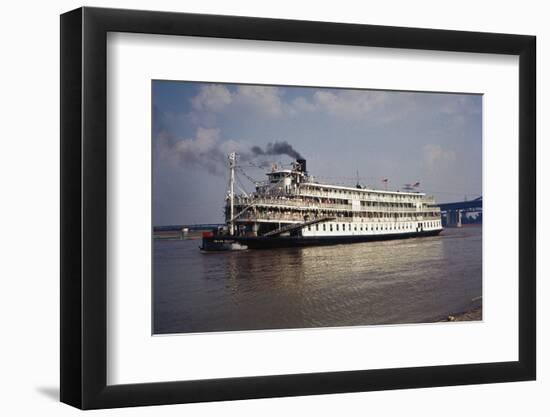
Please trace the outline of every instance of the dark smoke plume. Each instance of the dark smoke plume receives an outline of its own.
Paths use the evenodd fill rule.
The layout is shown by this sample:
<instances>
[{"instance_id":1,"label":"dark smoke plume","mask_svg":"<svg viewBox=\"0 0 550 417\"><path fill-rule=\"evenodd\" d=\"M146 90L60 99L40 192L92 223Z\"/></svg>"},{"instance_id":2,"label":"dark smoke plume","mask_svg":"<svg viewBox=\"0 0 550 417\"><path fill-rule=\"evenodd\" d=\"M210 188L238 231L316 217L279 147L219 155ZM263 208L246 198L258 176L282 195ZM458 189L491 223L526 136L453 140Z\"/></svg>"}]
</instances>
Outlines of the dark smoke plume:
<instances>
[{"instance_id":1,"label":"dark smoke plume","mask_svg":"<svg viewBox=\"0 0 550 417\"><path fill-rule=\"evenodd\" d=\"M254 156L269 155L286 155L291 157L295 159L302 159L302 157L289 143L285 141L275 142L270 143L269 142L264 151L260 146L254 146L250 149Z\"/></svg>"},{"instance_id":2,"label":"dark smoke plume","mask_svg":"<svg viewBox=\"0 0 550 417\"><path fill-rule=\"evenodd\" d=\"M269 161L265 161L266 157L278 155L286 155L296 159L301 159L301 155L286 141L268 143L264 150L258 146L254 146L248 151L242 150L243 146L237 142L228 141L224 142L220 141L220 133L219 129L198 128L195 137L188 139L180 139L165 131L158 132L155 137L155 150L160 157L170 159L184 166L194 166L204 169L213 175L225 175L227 171L227 152L236 151L239 161L255 161L255 166L266 168L270 166Z\"/></svg>"}]
</instances>

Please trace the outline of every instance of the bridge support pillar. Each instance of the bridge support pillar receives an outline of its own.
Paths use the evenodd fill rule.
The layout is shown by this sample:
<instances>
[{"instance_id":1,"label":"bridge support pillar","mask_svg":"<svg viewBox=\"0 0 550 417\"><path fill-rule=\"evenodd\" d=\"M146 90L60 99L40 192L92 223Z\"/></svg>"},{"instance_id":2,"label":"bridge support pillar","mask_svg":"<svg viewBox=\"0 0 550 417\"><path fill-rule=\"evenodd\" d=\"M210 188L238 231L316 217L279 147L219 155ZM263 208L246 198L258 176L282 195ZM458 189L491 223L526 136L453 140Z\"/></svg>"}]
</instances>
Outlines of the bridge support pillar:
<instances>
[{"instance_id":1,"label":"bridge support pillar","mask_svg":"<svg viewBox=\"0 0 550 417\"><path fill-rule=\"evenodd\" d=\"M448 211L447 212L447 227L462 227L462 221L461 223L462 218L462 214L460 210L450 210Z\"/></svg>"}]
</instances>

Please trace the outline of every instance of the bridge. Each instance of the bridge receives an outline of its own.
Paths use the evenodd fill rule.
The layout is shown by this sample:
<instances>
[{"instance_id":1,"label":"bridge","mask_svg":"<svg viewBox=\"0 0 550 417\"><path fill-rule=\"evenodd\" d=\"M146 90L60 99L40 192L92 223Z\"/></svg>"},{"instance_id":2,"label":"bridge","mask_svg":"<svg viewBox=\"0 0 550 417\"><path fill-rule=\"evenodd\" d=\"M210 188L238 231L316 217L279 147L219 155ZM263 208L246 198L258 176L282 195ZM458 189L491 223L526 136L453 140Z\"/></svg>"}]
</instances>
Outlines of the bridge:
<instances>
[{"instance_id":1,"label":"bridge","mask_svg":"<svg viewBox=\"0 0 550 417\"><path fill-rule=\"evenodd\" d=\"M458 202L445 203L437 204L440 208L442 213L445 213L446 223L446 227L461 227L462 223L462 213L470 211L481 211L483 206L482 195L476 199Z\"/></svg>"}]
</instances>

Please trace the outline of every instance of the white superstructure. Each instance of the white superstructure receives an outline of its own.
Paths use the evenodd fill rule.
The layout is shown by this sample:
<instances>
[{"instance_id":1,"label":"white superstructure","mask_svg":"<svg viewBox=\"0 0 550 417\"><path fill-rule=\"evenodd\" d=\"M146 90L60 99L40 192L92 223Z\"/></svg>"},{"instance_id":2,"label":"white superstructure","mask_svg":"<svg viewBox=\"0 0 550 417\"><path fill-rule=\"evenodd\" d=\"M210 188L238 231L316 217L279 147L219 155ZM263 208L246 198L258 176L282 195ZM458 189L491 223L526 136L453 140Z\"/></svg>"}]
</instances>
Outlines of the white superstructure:
<instances>
[{"instance_id":1,"label":"white superstructure","mask_svg":"<svg viewBox=\"0 0 550 417\"><path fill-rule=\"evenodd\" d=\"M313 181L307 174L305 160L299 158L290 169L282 169L275 166L267 174L268 180L256 186L255 193L249 194L234 195L232 189L228 194L226 208L226 222L236 236L301 236L305 238L326 237L375 237L379 235L426 234L426 232L437 232L442 229L440 209L435 204L434 199L419 192L410 192L377 190L359 186L351 187L324 184Z\"/></svg>"}]
</instances>

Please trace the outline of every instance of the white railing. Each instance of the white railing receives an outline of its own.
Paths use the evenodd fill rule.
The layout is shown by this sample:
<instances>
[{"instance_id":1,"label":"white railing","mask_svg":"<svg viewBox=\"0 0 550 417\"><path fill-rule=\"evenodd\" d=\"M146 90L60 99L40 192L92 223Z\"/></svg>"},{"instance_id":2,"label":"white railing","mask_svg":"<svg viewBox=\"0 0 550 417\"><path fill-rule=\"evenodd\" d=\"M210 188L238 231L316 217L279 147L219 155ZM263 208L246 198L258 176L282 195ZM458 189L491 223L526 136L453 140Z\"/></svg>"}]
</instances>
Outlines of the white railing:
<instances>
[{"instance_id":1,"label":"white railing","mask_svg":"<svg viewBox=\"0 0 550 417\"><path fill-rule=\"evenodd\" d=\"M324 210L328 209L350 211L392 213L415 213L419 211L414 207L388 207L375 205L367 206L360 206L357 211L353 209L351 204L346 204L324 203L286 199L247 198L245 199L237 199L235 203L236 206L269 206L285 208L286 207L292 207L310 210ZM431 211L439 211L439 208L435 208Z\"/></svg>"},{"instance_id":2,"label":"white railing","mask_svg":"<svg viewBox=\"0 0 550 417\"><path fill-rule=\"evenodd\" d=\"M419 202L430 204L436 202L432 196L424 196L412 194L379 194L375 193L346 191L345 193L334 192L334 191L329 192L311 191L299 190L296 195L315 197L334 198L343 198L348 199L354 197L362 201L394 202Z\"/></svg>"},{"instance_id":3,"label":"white railing","mask_svg":"<svg viewBox=\"0 0 550 417\"><path fill-rule=\"evenodd\" d=\"M254 194L259 197L264 196L273 196L283 198L285 197L294 198L302 196L306 197L348 199L352 198L364 201L395 202L421 202L429 204L435 203L433 196L429 196L411 193L407 194L403 193L387 194L379 194L376 192L356 191L334 192L336 191L324 192L313 190L296 189L298 190L290 189L292 190L281 192L270 192L263 194Z\"/></svg>"},{"instance_id":4,"label":"white railing","mask_svg":"<svg viewBox=\"0 0 550 417\"><path fill-rule=\"evenodd\" d=\"M425 216L421 215L415 216L410 216L397 219L393 218L376 218L352 217L334 214L336 215L331 216L336 218L331 222L345 222L349 223L353 222L372 223L380 223L399 222L431 220L440 220L440 216ZM296 214L274 213L259 213L247 212L236 218L236 221L267 221L290 222L302 222L306 221L303 215ZM320 218L327 217L327 215L315 216L307 215L307 221L315 220Z\"/></svg>"}]
</instances>

